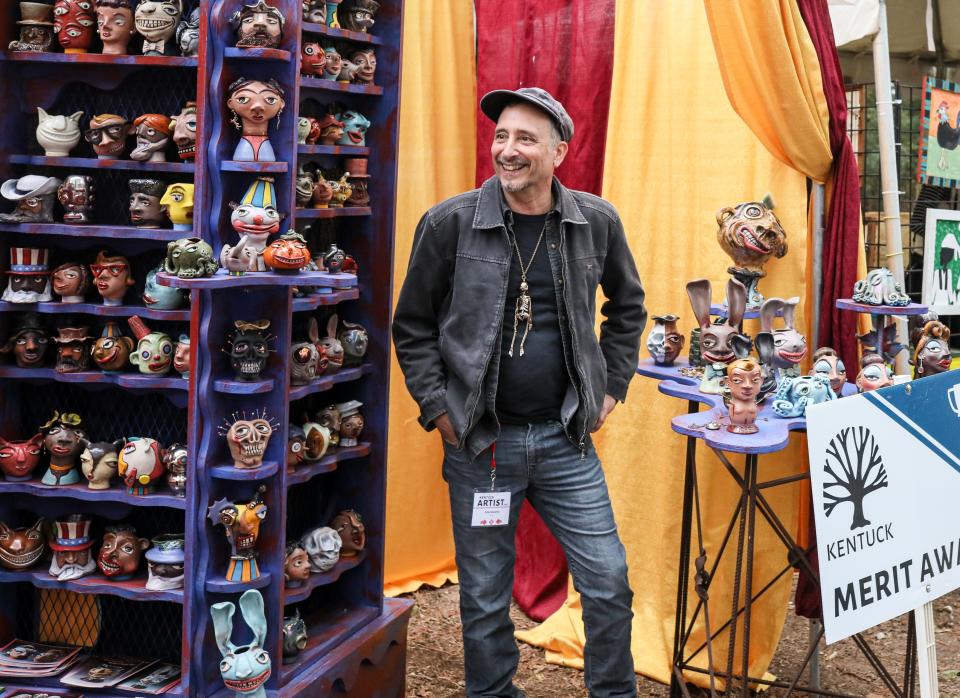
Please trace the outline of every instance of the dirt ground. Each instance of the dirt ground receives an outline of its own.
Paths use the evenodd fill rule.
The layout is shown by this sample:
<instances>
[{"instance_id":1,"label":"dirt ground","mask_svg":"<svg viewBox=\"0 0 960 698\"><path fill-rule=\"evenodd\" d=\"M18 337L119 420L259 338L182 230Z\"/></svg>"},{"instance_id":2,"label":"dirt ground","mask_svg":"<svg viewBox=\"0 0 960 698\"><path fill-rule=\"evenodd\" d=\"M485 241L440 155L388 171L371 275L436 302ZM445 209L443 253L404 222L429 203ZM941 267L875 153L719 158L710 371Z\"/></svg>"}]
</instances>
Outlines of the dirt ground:
<instances>
[{"instance_id":1,"label":"dirt ground","mask_svg":"<svg viewBox=\"0 0 960 698\"><path fill-rule=\"evenodd\" d=\"M439 589L424 589L409 595L416 603L410 624L408 648L407 696L414 698L455 698L463 695L463 653L460 635L457 586L449 585ZM853 642L846 640L828 647L821 642L821 684L824 689L872 698L891 695ZM581 672L545 663L541 650L520 643L520 663L516 683L531 698L574 698L586 695ZM960 698L960 590L935 601L935 612L940 698ZM903 680L904 652L906 641L906 621L900 618L873 629L863 636L901 685ZM802 665L808 645L808 620L797 617L791 607L781 641L769 671L781 677L792 676L791 670ZM638 681L638 695L668 697L668 687L641 677ZM528 628L536 625L514 606L511 613L517 628ZM772 689L765 694L771 696L785 695L785 689Z\"/></svg>"}]
</instances>

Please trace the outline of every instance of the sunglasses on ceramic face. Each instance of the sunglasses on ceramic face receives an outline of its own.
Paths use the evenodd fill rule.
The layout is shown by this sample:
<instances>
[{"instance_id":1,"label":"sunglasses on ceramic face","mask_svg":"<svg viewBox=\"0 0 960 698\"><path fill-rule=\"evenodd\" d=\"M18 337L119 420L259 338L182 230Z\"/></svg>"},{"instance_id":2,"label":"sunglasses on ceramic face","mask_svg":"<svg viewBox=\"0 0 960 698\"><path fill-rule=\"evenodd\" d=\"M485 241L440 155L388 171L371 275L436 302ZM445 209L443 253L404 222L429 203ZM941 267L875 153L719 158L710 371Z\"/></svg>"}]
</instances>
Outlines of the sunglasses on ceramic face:
<instances>
[{"instance_id":1,"label":"sunglasses on ceramic face","mask_svg":"<svg viewBox=\"0 0 960 698\"><path fill-rule=\"evenodd\" d=\"M116 125L111 125L99 128L95 128L89 129L84 132L84 136L87 141L93 144L99 144L103 139L104 134L111 140L117 140L123 136L126 127L125 124L118 124Z\"/></svg>"},{"instance_id":2,"label":"sunglasses on ceramic face","mask_svg":"<svg viewBox=\"0 0 960 698\"><path fill-rule=\"evenodd\" d=\"M127 265L123 263L115 263L111 264L94 264L90 267L94 276L98 278L105 273L108 273L114 277L118 277L127 270Z\"/></svg>"}]
</instances>

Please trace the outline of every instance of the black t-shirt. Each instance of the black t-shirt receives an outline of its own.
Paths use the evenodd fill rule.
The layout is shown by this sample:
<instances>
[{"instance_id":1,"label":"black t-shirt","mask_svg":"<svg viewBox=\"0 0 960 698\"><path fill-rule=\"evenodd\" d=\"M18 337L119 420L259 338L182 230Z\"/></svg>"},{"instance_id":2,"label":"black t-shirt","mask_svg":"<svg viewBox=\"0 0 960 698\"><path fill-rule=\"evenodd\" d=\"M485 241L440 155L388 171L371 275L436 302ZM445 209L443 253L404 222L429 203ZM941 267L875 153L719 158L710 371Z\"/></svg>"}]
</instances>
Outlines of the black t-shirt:
<instances>
[{"instance_id":1,"label":"black t-shirt","mask_svg":"<svg viewBox=\"0 0 960 698\"><path fill-rule=\"evenodd\" d=\"M548 253L548 245L545 233L531 263L531 258L546 221L547 215L524 215L513 213L513 230L523 263L530 264L527 274L528 292L531 297L533 325L524 344L524 355L519 355L527 322L518 322L512 358L509 353L514 331L514 319L521 278L521 267L515 249L512 254L502 329L502 340L496 402L496 415L502 423L514 424L559 419L562 404L569 381L563 350L555 286Z\"/></svg>"}]
</instances>

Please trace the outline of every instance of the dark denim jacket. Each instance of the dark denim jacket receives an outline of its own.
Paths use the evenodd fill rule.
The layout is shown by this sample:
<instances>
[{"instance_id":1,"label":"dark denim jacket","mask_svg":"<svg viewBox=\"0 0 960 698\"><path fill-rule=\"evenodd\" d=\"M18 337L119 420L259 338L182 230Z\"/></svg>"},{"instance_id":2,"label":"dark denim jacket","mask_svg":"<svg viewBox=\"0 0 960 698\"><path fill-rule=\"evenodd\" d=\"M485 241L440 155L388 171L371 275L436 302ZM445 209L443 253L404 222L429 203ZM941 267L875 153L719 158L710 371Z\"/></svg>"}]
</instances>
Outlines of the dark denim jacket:
<instances>
[{"instance_id":1,"label":"dark denim jacket","mask_svg":"<svg viewBox=\"0 0 960 698\"><path fill-rule=\"evenodd\" d=\"M433 207L422 217L415 234L407 274L394 312L393 333L397 357L409 390L421 409L420 423L430 431L433 419L447 411L461 447L476 455L495 441L500 429L494 413L503 313L513 252L506 228L512 225L512 213L506 205L497 177L491 177L478 189L453 197ZM640 339L647 315L643 302L644 294L619 216L609 203L591 194L566 189L554 178L554 210L548 217L545 241L553 271L566 358L572 381L560 415L571 441L583 451L607 393L623 402L637 365ZM595 331L595 300L598 283L606 296L598 343Z\"/></svg>"}]
</instances>

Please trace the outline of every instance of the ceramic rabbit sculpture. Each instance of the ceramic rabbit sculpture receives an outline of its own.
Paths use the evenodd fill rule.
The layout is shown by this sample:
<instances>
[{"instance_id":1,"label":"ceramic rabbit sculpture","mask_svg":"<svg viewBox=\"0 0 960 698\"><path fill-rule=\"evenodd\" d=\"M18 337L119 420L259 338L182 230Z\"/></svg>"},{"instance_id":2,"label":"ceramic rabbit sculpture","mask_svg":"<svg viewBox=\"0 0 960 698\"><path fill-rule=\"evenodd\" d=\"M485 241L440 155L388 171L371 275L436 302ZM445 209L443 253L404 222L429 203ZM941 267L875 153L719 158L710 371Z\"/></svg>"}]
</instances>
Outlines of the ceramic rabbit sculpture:
<instances>
[{"instance_id":1,"label":"ceramic rabbit sculpture","mask_svg":"<svg viewBox=\"0 0 960 698\"><path fill-rule=\"evenodd\" d=\"M807 352L806 338L795 326L795 311L799 301L798 296L785 300L778 298L769 298L763 304L760 311L761 329L755 340L761 361L779 384L783 378L801 376L800 364ZM782 312L785 327L779 329L775 328L776 316Z\"/></svg>"},{"instance_id":2,"label":"ceramic rabbit sculpture","mask_svg":"<svg viewBox=\"0 0 960 698\"><path fill-rule=\"evenodd\" d=\"M320 351L321 355L327 359L328 363L322 373L327 374L331 374L338 371L342 368L344 361L344 349L342 343L337 338L338 316L335 314L328 319L327 328L327 336L318 339L317 343L317 347ZM314 330L313 325L316 319L311 319L311 325L310 332L312 338Z\"/></svg>"},{"instance_id":3,"label":"ceramic rabbit sculpture","mask_svg":"<svg viewBox=\"0 0 960 698\"><path fill-rule=\"evenodd\" d=\"M743 284L733 279L729 280L727 285L728 315L720 324L712 324L710 310L712 295L711 284L706 278L688 282L686 287L693 311L700 328L699 345L701 358L704 365L704 372L700 386L701 393L718 394L722 393L721 380L725 374L725 366L738 358L738 353L743 354L744 347L749 347L749 340L739 331L746 306L746 290Z\"/></svg>"},{"instance_id":4,"label":"ceramic rabbit sculpture","mask_svg":"<svg viewBox=\"0 0 960 698\"><path fill-rule=\"evenodd\" d=\"M271 658L268 652L263 648L267 632L267 624L264 612L264 602L259 590L246 590L240 598L239 603L243 618L254 635L253 641L245 645L235 645L231 640L235 605L231 602L221 602L211 606L210 613L213 620L216 643L223 657L220 666L221 675L227 688L235 691L235 698L242 698L246 696L253 698L266 698L267 694L263 686L271 674Z\"/></svg>"}]
</instances>

